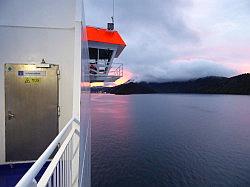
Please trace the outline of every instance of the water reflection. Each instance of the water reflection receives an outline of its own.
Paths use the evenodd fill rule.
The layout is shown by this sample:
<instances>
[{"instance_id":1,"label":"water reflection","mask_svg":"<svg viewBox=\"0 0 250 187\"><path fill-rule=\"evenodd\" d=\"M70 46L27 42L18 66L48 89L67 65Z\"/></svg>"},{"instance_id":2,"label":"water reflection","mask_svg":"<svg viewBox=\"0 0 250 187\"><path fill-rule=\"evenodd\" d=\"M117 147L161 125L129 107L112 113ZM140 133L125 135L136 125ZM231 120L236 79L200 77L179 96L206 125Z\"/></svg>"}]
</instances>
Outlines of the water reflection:
<instances>
[{"instance_id":1,"label":"water reflection","mask_svg":"<svg viewBox=\"0 0 250 187\"><path fill-rule=\"evenodd\" d=\"M126 134L131 126L131 106L130 97L122 96L124 97L114 97L111 95L107 95L93 94L91 95L92 105L92 121L94 125L95 123L95 131L92 133L97 133L97 135L101 135L103 129L114 131L114 132L119 131L119 136L115 137L118 138L123 138L120 136L126 136ZM114 133L113 135L118 135Z\"/></svg>"},{"instance_id":2,"label":"water reflection","mask_svg":"<svg viewBox=\"0 0 250 187\"><path fill-rule=\"evenodd\" d=\"M131 143L130 145L128 138L129 131L131 131L131 106L130 97L115 97L115 98L111 95L106 95L92 94L92 125L92 137L97 137L92 140L92 171L95 171L95 176L101 176L109 178L110 174L112 175L115 170L109 168L124 168L122 162L120 158L127 157L126 153L129 153ZM104 167L107 172L103 173ZM94 185L102 185L98 183ZM109 144L105 144L106 141ZM99 158L103 158L100 161ZM97 164L96 160L99 160ZM99 181L94 179L96 182ZM112 180L111 178L107 180Z\"/></svg>"},{"instance_id":3,"label":"water reflection","mask_svg":"<svg viewBox=\"0 0 250 187\"><path fill-rule=\"evenodd\" d=\"M116 186L123 187L132 186L185 186L250 186L250 121L249 117L250 111L250 96L196 95L185 95L165 94L120 96L108 95L97 95L92 95L92 186Z\"/></svg>"}]
</instances>

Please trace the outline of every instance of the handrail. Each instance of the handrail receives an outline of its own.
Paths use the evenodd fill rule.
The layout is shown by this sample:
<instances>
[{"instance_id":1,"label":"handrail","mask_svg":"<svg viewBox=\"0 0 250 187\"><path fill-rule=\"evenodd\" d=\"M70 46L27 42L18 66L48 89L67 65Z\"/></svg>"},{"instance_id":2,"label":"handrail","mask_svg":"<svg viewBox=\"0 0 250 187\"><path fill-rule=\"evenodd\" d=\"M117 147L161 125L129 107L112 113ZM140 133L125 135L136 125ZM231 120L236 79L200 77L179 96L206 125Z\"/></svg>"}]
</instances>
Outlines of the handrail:
<instances>
[{"instance_id":1,"label":"handrail","mask_svg":"<svg viewBox=\"0 0 250 187\"><path fill-rule=\"evenodd\" d=\"M35 184L36 184L35 178L44 165L48 160L51 155L57 147L60 142L62 138L68 130L72 123L74 122L78 124L80 123L78 119L76 117L72 117L66 125L57 136L53 141L38 159L26 173L17 184L16 187L27 187L32 186Z\"/></svg>"},{"instance_id":2,"label":"handrail","mask_svg":"<svg viewBox=\"0 0 250 187\"><path fill-rule=\"evenodd\" d=\"M57 166L62 156L70 141L71 141L74 134L77 129L78 128L73 127L69 134L65 140L56 154L52 160L48 167L44 173L46 173L46 175L43 175L39 181L37 186L39 187L43 187L47 185Z\"/></svg>"},{"instance_id":3,"label":"handrail","mask_svg":"<svg viewBox=\"0 0 250 187\"><path fill-rule=\"evenodd\" d=\"M117 76L122 77L123 75L123 64L121 63L114 63L110 70L109 74L107 75L112 76ZM114 66L117 65L117 67Z\"/></svg>"}]
</instances>

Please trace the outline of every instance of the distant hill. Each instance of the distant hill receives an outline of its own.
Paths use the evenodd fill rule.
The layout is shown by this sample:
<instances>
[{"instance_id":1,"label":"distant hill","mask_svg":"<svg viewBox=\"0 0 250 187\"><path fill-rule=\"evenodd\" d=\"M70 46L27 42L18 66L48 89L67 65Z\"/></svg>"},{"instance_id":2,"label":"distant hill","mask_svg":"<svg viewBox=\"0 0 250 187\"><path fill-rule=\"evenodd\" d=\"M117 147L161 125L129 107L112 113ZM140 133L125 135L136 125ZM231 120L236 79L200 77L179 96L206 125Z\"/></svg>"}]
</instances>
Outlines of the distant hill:
<instances>
[{"instance_id":1,"label":"distant hill","mask_svg":"<svg viewBox=\"0 0 250 187\"><path fill-rule=\"evenodd\" d=\"M176 81L160 83L153 83L155 82L149 83L143 82L137 83L131 82L107 89L104 91L114 94L124 95L131 94L140 94L163 93L186 93L209 94L233 94L250 95L250 73L244 74L228 78L226 77L218 77L214 76L201 78L185 81Z\"/></svg>"},{"instance_id":2,"label":"distant hill","mask_svg":"<svg viewBox=\"0 0 250 187\"><path fill-rule=\"evenodd\" d=\"M110 90L110 88L108 87L96 86L98 87L91 87L91 93L103 93L111 91Z\"/></svg>"}]
</instances>

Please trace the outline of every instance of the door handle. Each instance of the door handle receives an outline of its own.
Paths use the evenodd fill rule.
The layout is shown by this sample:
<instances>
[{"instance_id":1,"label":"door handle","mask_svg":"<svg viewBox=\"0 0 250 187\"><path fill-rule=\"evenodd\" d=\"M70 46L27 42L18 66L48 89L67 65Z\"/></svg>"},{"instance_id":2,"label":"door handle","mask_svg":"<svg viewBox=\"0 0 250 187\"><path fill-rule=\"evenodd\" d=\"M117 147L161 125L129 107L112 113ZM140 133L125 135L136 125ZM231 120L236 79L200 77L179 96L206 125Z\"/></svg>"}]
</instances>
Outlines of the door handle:
<instances>
[{"instance_id":1,"label":"door handle","mask_svg":"<svg viewBox=\"0 0 250 187\"><path fill-rule=\"evenodd\" d=\"M16 117L15 116L11 111L10 111L8 111L8 120L10 120Z\"/></svg>"}]
</instances>

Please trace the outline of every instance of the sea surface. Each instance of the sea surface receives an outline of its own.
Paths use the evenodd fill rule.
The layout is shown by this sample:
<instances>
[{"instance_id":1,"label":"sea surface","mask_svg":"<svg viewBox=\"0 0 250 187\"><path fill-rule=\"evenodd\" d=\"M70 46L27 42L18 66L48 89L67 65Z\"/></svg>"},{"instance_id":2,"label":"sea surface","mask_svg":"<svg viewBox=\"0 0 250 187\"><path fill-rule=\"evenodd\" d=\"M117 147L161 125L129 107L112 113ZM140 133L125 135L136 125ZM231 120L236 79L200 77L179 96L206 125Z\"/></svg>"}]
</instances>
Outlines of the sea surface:
<instances>
[{"instance_id":1,"label":"sea surface","mask_svg":"<svg viewBox=\"0 0 250 187\"><path fill-rule=\"evenodd\" d=\"M97 187L105 186L110 187L185 186L250 186L250 96L220 95L164 94L140 95L121 96L113 95L92 94L92 175L92 186Z\"/></svg>"}]
</instances>

